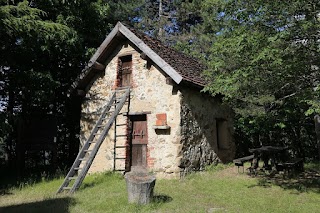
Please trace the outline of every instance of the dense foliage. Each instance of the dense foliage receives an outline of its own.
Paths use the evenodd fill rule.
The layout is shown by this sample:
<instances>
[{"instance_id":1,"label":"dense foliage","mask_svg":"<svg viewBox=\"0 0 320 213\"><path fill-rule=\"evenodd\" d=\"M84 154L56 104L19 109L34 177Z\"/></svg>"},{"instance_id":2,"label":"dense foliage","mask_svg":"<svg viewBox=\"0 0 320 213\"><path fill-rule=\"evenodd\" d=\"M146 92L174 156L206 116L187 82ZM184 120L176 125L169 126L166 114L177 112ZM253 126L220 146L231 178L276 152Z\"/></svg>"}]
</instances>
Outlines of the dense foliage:
<instances>
[{"instance_id":1,"label":"dense foliage","mask_svg":"<svg viewBox=\"0 0 320 213\"><path fill-rule=\"evenodd\" d=\"M116 8L129 1L116 1L112 2L99 0L94 1L84 0L65 1L61 0L20 1L0 0L0 88L0 116L1 120L0 133L1 147L5 147L10 162L14 161L17 136L17 124L19 120L31 118L36 116L53 115L58 122L58 133L59 161L63 164L71 164L78 149L79 117L78 107L74 104L76 100L70 100L67 96L67 92L74 80L79 74L94 51L119 19L130 22L130 12L132 7L138 7L130 3L122 13L113 13Z\"/></svg>"},{"instance_id":2,"label":"dense foliage","mask_svg":"<svg viewBox=\"0 0 320 213\"><path fill-rule=\"evenodd\" d=\"M210 82L205 89L214 95L223 94L225 100L234 107L236 114L236 132L238 145L245 146L257 146L261 144L271 144L286 145L294 149L293 154L312 158L316 157L316 140L313 125L313 115L320 112L319 92L320 74L319 70L320 62L319 48L320 42L320 5L318 1L303 1L299 0L289 1L253 1L239 0L235 1L213 0L205 0L202 4L201 14L204 22L196 27L199 37L195 39L193 51L200 53L207 62L209 68L205 74Z\"/></svg>"}]
</instances>

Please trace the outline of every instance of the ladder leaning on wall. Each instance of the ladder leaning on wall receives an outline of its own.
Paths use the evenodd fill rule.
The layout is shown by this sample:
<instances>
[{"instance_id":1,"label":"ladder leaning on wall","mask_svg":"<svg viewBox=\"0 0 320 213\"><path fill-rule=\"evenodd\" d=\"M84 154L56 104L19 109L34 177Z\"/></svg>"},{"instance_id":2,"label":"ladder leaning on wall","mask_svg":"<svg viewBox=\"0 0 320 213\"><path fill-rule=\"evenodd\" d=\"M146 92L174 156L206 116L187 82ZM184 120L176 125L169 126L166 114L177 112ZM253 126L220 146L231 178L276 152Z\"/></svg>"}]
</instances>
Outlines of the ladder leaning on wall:
<instances>
[{"instance_id":1,"label":"ladder leaning on wall","mask_svg":"<svg viewBox=\"0 0 320 213\"><path fill-rule=\"evenodd\" d=\"M57 194L64 191L72 194L79 188L87 173L102 143L106 137L110 129L126 102L129 104L130 96L130 88L128 87L116 89L112 95L108 103L104 108L98 120L89 137L82 147L77 156L73 164L63 182L59 189L58 188Z\"/></svg>"}]
</instances>

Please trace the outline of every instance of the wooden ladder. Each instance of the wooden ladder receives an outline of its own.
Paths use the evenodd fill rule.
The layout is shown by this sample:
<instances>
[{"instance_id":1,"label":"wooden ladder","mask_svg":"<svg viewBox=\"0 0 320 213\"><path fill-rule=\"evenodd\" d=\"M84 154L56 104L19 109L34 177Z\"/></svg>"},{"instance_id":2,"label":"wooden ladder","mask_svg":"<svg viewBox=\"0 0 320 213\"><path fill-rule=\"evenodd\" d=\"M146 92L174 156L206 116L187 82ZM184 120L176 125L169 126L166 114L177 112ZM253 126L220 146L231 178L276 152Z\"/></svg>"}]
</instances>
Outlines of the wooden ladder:
<instances>
[{"instance_id":1,"label":"wooden ladder","mask_svg":"<svg viewBox=\"0 0 320 213\"><path fill-rule=\"evenodd\" d=\"M122 172L126 172L127 170L127 152L130 152L130 147L128 143L128 140L130 140L130 131L131 131L129 123L128 116L124 116L126 117L120 117L120 120L116 118L114 122L114 143L113 164L113 171ZM127 109L127 115L129 115L130 101L131 98L129 96L128 100Z\"/></svg>"},{"instance_id":2,"label":"wooden ladder","mask_svg":"<svg viewBox=\"0 0 320 213\"><path fill-rule=\"evenodd\" d=\"M98 120L89 137L82 147L77 156L73 164L63 182L59 189L58 188L57 194L64 191L70 194L74 193L79 188L85 177L102 143L107 135L117 116L126 102L129 101L130 95L130 87L125 88L117 89L113 94L108 104L104 107L102 112ZM118 98L117 94L122 93ZM111 111L112 107L115 110Z\"/></svg>"}]
</instances>

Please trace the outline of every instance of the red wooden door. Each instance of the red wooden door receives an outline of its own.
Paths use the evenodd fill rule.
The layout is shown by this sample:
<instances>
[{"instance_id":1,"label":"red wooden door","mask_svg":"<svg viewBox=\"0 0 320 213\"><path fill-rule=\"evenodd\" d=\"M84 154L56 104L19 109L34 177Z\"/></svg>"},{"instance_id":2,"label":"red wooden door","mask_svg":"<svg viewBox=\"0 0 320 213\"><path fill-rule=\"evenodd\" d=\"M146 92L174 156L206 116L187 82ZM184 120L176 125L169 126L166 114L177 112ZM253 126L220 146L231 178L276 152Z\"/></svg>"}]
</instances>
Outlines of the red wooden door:
<instances>
[{"instance_id":1,"label":"red wooden door","mask_svg":"<svg viewBox=\"0 0 320 213\"><path fill-rule=\"evenodd\" d=\"M140 167L147 167L147 147L148 139L147 126L146 115L137 115L139 116L134 116L131 118L132 124L132 149L131 162L131 166Z\"/></svg>"}]
</instances>

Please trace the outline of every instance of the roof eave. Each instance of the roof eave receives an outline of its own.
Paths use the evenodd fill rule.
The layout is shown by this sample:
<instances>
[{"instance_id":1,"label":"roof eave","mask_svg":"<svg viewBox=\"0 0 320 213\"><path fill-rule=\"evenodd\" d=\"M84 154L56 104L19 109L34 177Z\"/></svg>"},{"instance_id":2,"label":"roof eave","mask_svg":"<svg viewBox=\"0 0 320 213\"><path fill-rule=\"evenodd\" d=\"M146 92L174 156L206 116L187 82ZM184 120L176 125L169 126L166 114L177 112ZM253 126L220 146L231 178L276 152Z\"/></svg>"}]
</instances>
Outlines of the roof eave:
<instances>
[{"instance_id":1,"label":"roof eave","mask_svg":"<svg viewBox=\"0 0 320 213\"><path fill-rule=\"evenodd\" d=\"M181 83L182 87L183 86L191 87L195 89L202 90L205 86L204 84L200 83L195 83L195 82L184 79L183 80Z\"/></svg>"},{"instance_id":2,"label":"roof eave","mask_svg":"<svg viewBox=\"0 0 320 213\"><path fill-rule=\"evenodd\" d=\"M182 80L183 79L181 75L173 68L166 62L147 45L139 38L126 27L118 21L119 26L119 30L122 34L142 51L160 68L173 79L175 83L179 84Z\"/></svg>"},{"instance_id":3,"label":"roof eave","mask_svg":"<svg viewBox=\"0 0 320 213\"><path fill-rule=\"evenodd\" d=\"M122 25L120 22L118 22L111 32L108 35L102 43L94 54L90 59L88 63L88 67L94 66L92 65L100 58L111 43L114 38L116 37L119 32L119 26Z\"/></svg>"}]
</instances>

